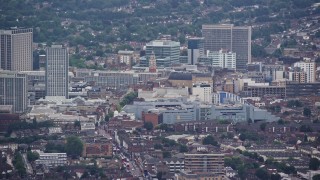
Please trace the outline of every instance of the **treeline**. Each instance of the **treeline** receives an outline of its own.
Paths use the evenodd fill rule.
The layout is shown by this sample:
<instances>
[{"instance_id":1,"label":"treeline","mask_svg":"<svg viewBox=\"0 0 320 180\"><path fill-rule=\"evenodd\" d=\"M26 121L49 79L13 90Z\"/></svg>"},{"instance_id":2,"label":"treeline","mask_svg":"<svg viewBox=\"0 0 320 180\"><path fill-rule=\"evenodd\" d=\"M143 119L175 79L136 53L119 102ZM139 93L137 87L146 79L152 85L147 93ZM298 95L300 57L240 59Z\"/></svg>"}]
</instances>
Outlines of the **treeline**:
<instances>
[{"instance_id":1,"label":"treeline","mask_svg":"<svg viewBox=\"0 0 320 180\"><path fill-rule=\"evenodd\" d=\"M21 154L20 152L16 152L14 155L14 158L12 162L14 166L20 177L23 177L21 178L25 177L26 173L26 170L22 155Z\"/></svg>"},{"instance_id":2,"label":"treeline","mask_svg":"<svg viewBox=\"0 0 320 180\"><path fill-rule=\"evenodd\" d=\"M121 107L124 107L125 105L133 103L134 99L136 99L138 97L138 93L136 92L131 92L129 93L123 97L123 98L119 104Z\"/></svg>"}]
</instances>

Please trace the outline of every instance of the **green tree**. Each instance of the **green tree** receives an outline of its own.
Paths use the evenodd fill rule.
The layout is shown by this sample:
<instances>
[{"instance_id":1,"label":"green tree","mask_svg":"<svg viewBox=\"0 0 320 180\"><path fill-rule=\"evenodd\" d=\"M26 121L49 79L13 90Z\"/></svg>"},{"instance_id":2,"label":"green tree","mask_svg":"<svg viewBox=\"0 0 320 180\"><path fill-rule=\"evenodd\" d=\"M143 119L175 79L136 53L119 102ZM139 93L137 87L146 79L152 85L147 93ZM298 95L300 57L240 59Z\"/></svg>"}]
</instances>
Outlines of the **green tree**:
<instances>
[{"instance_id":1,"label":"green tree","mask_svg":"<svg viewBox=\"0 0 320 180\"><path fill-rule=\"evenodd\" d=\"M204 146L205 145L209 145L218 146L218 142L216 141L212 135L208 135L210 136L205 137L202 142Z\"/></svg>"},{"instance_id":2,"label":"green tree","mask_svg":"<svg viewBox=\"0 0 320 180\"><path fill-rule=\"evenodd\" d=\"M266 123L262 123L261 125L260 123L260 129L263 131L265 131L267 124Z\"/></svg>"},{"instance_id":3,"label":"green tree","mask_svg":"<svg viewBox=\"0 0 320 180\"><path fill-rule=\"evenodd\" d=\"M148 130L149 131L151 131L153 128L153 124L150 122L145 122L144 124L144 128Z\"/></svg>"},{"instance_id":4,"label":"green tree","mask_svg":"<svg viewBox=\"0 0 320 180\"><path fill-rule=\"evenodd\" d=\"M320 174L316 174L318 175L314 175L312 178L312 180L320 180Z\"/></svg>"},{"instance_id":5,"label":"green tree","mask_svg":"<svg viewBox=\"0 0 320 180\"><path fill-rule=\"evenodd\" d=\"M183 153L188 152L188 147L186 145L182 144L180 144L180 150L179 148L180 153Z\"/></svg>"},{"instance_id":6,"label":"green tree","mask_svg":"<svg viewBox=\"0 0 320 180\"><path fill-rule=\"evenodd\" d=\"M163 158L171 158L171 153L168 151L164 151L163 154Z\"/></svg>"},{"instance_id":7,"label":"green tree","mask_svg":"<svg viewBox=\"0 0 320 180\"><path fill-rule=\"evenodd\" d=\"M14 156L14 158L12 162L20 177L24 177L26 174L26 170L22 155L21 154L20 152L16 152Z\"/></svg>"},{"instance_id":8,"label":"green tree","mask_svg":"<svg viewBox=\"0 0 320 180\"><path fill-rule=\"evenodd\" d=\"M270 179L273 180L281 180L281 176L278 174L271 174Z\"/></svg>"},{"instance_id":9,"label":"green tree","mask_svg":"<svg viewBox=\"0 0 320 180\"><path fill-rule=\"evenodd\" d=\"M267 171L267 170L264 169L264 168L260 168L256 170L255 175L260 179L264 180L268 180L269 179L269 175Z\"/></svg>"},{"instance_id":10,"label":"green tree","mask_svg":"<svg viewBox=\"0 0 320 180\"><path fill-rule=\"evenodd\" d=\"M163 146L162 145L157 143L157 144L154 145L154 149L163 149Z\"/></svg>"},{"instance_id":11,"label":"green tree","mask_svg":"<svg viewBox=\"0 0 320 180\"><path fill-rule=\"evenodd\" d=\"M106 121L104 122L108 122L110 119L109 115L106 115L104 120Z\"/></svg>"},{"instance_id":12,"label":"green tree","mask_svg":"<svg viewBox=\"0 0 320 180\"><path fill-rule=\"evenodd\" d=\"M39 154L36 152L28 151L27 153L27 157L28 161L32 162L38 159L39 159Z\"/></svg>"},{"instance_id":13,"label":"green tree","mask_svg":"<svg viewBox=\"0 0 320 180\"><path fill-rule=\"evenodd\" d=\"M83 149L83 145L82 141L77 137L75 136L71 136L67 138L67 142L65 148L66 151L68 155L74 158L77 157L81 156Z\"/></svg>"},{"instance_id":14,"label":"green tree","mask_svg":"<svg viewBox=\"0 0 320 180\"><path fill-rule=\"evenodd\" d=\"M305 107L303 111L303 115L307 117L310 117L311 115L311 110L309 108Z\"/></svg>"},{"instance_id":15,"label":"green tree","mask_svg":"<svg viewBox=\"0 0 320 180\"><path fill-rule=\"evenodd\" d=\"M311 127L308 125L301 125L299 129L301 133L302 132L312 132L313 131Z\"/></svg>"},{"instance_id":16,"label":"green tree","mask_svg":"<svg viewBox=\"0 0 320 180\"><path fill-rule=\"evenodd\" d=\"M283 125L285 123L283 119L279 119L278 122L279 125Z\"/></svg>"},{"instance_id":17,"label":"green tree","mask_svg":"<svg viewBox=\"0 0 320 180\"><path fill-rule=\"evenodd\" d=\"M78 121L74 121L74 127L79 127L80 129L81 125L80 121L76 120Z\"/></svg>"},{"instance_id":18,"label":"green tree","mask_svg":"<svg viewBox=\"0 0 320 180\"><path fill-rule=\"evenodd\" d=\"M320 161L316 158L311 158L309 162L309 169L312 170L318 170L320 165Z\"/></svg>"}]
</instances>

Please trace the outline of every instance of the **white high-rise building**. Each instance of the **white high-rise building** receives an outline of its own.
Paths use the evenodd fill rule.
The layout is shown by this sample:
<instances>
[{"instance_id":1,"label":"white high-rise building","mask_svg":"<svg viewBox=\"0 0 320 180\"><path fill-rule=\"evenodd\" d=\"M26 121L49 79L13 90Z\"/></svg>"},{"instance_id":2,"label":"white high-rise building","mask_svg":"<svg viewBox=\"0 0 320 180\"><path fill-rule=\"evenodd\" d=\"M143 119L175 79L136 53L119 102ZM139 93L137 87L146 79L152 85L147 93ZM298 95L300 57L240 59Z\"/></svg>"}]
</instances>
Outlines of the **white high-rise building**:
<instances>
[{"instance_id":1,"label":"white high-rise building","mask_svg":"<svg viewBox=\"0 0 320 180\"><path fill-rule=\"evenodd\" d=\"M307 76L306 77L306 81L307 83L311 83L316 81L316 65L315 61L313 61L309 59L305 59L304 61L294 63L294 67L298 67L302 69L301 70L305 72Z\"/></svg>"},{"instance_id":2,"label":"white high-rise building","mask_svg":"<svg viewBox=\"0 0 320 180\"><path fill-rule=\"evenodd\" d=\"M31 71L33 68L33 51L32 47L33 43L33 31L30 27L29 29L20 29L4 30L0 30L0 69L14 71Z\"/></svg>"},{"instance_id":3,"label":"white high-rise building","mask_svg":"<svg viewBox=\"0 0 320 180\"><path fill-rule=\"evenodd\" d=\"M212 103L212 87L208 84L195 84L194 86L193 84L192 91L192 95L197 96L200 100L201 102L208 103Z\"/></svg>"},{"instance_id":4,"label":"white high-rise building","mask_svg":"<svg viewBox=\"0 0 320 180\"><path fill-rule=\"evenodd\" d=\"M46 51L47 62L46 67L46 96L62 96L66 98L68 98L68 73L69 61L67 49L62 47L62 45L54 45L50 48L47 48Z\"/></svg>"},{"instance_id":5,"label":"white high-rise building","mask_svg":"<svg viewBox=\"0 0 320 180\"><path fill-rule=\"evenodd\" d=\"M223 50L219 50L221 51L207 51L207 57L211 58L212 60L212 65L213 67L217 67L226 68L232 70L236 70L236 53L231 52Z\"/></svg>"}]
</instances>

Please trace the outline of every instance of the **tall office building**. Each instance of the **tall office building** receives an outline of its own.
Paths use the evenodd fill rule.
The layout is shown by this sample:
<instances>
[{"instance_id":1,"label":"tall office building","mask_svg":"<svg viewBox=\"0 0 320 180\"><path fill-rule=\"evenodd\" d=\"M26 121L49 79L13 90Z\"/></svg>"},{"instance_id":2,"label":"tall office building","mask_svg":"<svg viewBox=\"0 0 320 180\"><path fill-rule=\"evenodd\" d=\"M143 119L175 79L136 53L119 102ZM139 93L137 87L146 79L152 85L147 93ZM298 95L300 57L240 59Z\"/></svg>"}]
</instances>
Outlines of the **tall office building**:
<instances>
[{"instance_id":1,"label":"tall office building","mask_svg":"<svg viewBox=\"0 0 320 180\"><path fill-rule=\"evenodd\" d=\"M26 110L27 106L27 93L28 95L27 88L27 75L19 72L11 71L0 71L0 105L12 105L13 112L16 113L22 113Z\"/></svg>"},{"instance_id":2,"label":"tall office building","mask_svg":"<svg viewBox=\"0 0 320 180\"><path fill-rule=\"evenodd\" d=\"M33 38L33 31L30 27L29 29L20 29L4 30L0 30L0 68L4 70L19 71L31 71L33 67L33 52L32 48Z\"/></svg>"},{"instance_id":3,"label":"tall office building","mask_svg":"<svg viewBox=\"0 0 320 180\"><path fill-rule=\"evenodd\" d=\"M193 65L198 63L198 59L199 57L204 55L203 38L189 38L188 41L188 64L192 64Z\"/></svg>"},{"instance_id":4,"label":"tall office building","mask_svg":"<svg viewBox=\"0 0 320 180\"><path fill-rule=\"evenodd\" d=\"M68 73L69 61L67 49L62 47L62 45L54 45L50 48L47 48L46 51L47 62L46 65L46 96L63 96L67 98L68 98Z\"/></svg>"},{"instance_id":5,"label":"tall office building","mask_svg":"<svg viewBox=\"0 0 320 180\"><path fill-rule=\"evenodd\" d=\"M305 59L304 61L294 63L294 67L297 67L301 68L302 71L305 72L307 76L306 77L306 82L309 83L315 82L316 78L316 65L315 61L309 59Z\"/></svg>"},{"instance_id":6,"label":"tall office building","mask_svg":"<svg viewBox=\"0 0 320 180\"><path fill-rule=\"evenodd\" d=\"M173 64L179 63L180 49L180 43L178 42L167 40L156 40L146 44L146 60L147 62L143 65L147 67L149 66L149 61L150 57L154 54L156 58L156 63L157 67L168 67L172 65Z\"/></svg>"},{"instance_id":7,"label":"tall office building","mask_svg":"<svg viewBox=\"0 0 320 180\"><path fill-rule=\"evenodd\" d=\"M226 25L202 25L202 32L204 39L204 47L205 53L207 50L214 51L218 51L221 49L225 49L230 51L236 53L236 70L242 70L246 69L247 63L251 63L251 26L233 26L231 23Z\"/></svg>"}]
</instances>

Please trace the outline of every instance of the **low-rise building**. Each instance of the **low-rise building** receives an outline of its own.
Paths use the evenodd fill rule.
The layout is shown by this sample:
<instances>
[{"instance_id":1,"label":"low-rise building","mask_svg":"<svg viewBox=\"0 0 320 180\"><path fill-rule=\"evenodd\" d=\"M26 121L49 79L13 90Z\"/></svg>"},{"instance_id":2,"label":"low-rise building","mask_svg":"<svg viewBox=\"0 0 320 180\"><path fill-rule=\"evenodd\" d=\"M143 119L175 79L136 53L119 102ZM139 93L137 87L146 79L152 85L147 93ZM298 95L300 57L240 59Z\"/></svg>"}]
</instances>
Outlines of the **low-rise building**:
<instances>
[{"instance_id":1,"label":"low-rise building","mask_svg":"<svg viewBox=\"0 0 320 180\"><path fill-rule=\"evenodd\" d=\"M203 172L212 173L218 175L223 175L225 174L224 167L224 154L220 153L185 153L185 161L184 159L185 165L185 169L186 171L199 172Z\"/></svg>"},{"instance_id":2,"label":"low-rise building","mask_svg":"<svg viewBox=\"0 0 320 180\"><path fill-rule=\"evenodd\" d=\"M63 166L67 165L67 154L65 153L46 153L40 152L39 155L39 159L35 161L37 165L45 165L49 167L58 166Z\"/></svg>"}]
</instances>

